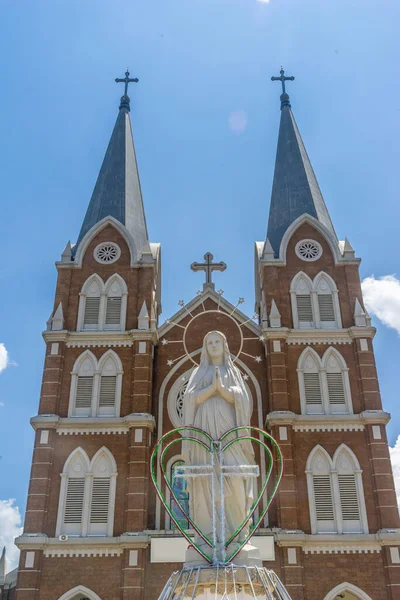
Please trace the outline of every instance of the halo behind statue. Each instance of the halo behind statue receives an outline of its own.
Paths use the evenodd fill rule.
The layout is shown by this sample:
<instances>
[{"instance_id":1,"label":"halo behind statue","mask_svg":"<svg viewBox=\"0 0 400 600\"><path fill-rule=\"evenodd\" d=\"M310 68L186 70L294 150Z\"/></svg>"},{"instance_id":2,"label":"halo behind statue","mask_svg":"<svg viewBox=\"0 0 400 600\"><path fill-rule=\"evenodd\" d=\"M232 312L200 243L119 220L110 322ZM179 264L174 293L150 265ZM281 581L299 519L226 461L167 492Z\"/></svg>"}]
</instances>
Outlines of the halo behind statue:
<instances>
[{"instance_id":1,"label":"halo behind statue","mask_svg":"<svg viewBox=\"0 0 400 600\"><path fill-rule=\"evenodd\" d=\"M238 306L244 302L244 298L239 298L238 302L231 312L222 309L220 303L222 295L222 289L219 294L220 298L216 309L206 309L203 301L201 302L202 310L195 314L192 314L182 300L178 302L182 308L191 317L185 326L171 320L167 320L166 323L183 329L183 337L179 340L169 340L164 337L161 341L162 345L181 343L183 347L184 354L174 359L169 359L167 363L169 367L186 356L192 363L198 366L198 361L191 356L198 347L190 348L190 332L193 325L198 323L199 319L209 317L211 314L214 318L214 322L210 325L213 330L219 330L227 337L230 347L234 348L234 353L232 353L232 361L236 362L240 355L244 355L254 359L257 363L262 361L261 356L255 356L244 351L245 343L252 340L264 341L264 336L244 337L242 328L251 322L258 319L258 315L254 314L251 318L246 318L242 321L237 312ZM232 323L235 327L236 335L232 335ZM225 324L222 322L226 320Z\"/></svg>"}]
</instances>

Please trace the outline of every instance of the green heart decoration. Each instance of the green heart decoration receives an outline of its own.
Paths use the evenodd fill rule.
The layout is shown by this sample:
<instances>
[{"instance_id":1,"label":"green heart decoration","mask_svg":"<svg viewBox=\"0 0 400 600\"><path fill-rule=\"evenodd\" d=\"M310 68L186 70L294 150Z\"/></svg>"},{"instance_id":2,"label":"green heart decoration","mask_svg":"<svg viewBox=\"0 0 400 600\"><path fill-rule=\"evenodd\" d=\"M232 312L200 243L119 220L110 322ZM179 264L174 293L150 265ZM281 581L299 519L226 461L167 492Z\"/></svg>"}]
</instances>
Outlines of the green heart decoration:
<instances>
[{"instance_id":1,"label":"green heart decoration","mask_svg":"<svg viewBox=\"0 0 400 600\"><path fill-rule=\"evenodd\" d=\"M156 466L158 460L164 480L171 496L179 507L185 518L210 549L214 549L213 543L197 526L180 504L172 488L172 482L168 477L166 470L165 459L169 449L175 444L187 441L198 444L211 454L217 452L215 442L208 433L198 428L192 427L181 427L165 433L157 442L151 456L150 463L150 469L152 481L158 495L165 509L181 533L187 540L208 563L213 564L213 556L198 546L183 528L173 513L157 480ZM267 499L265 506L245 540L231 552L227 552L224 564L229 564L249 540L259 526L268 510L276 494L283 472L283 457L279 446L272 436L259 428L248 426L232 428L215 441L222 444L232 434L242 432L242 435L235 436L233 440L227 441L222 447L222 452L235 443L246 440L257 444L266 451L269 459L265 478L258 495L254 501L247 516L227 541L225 545L227 549L253 516L266 490L274 464L274 458L270 448L264 442L268 441L276 452L277 458L277 476L271 494ZM187 436L181 434L170 441L162 448L167 439L181 432L187 432ZM258 438L251 436L248 432L257 432ZM204 438L191 437L191 433Z\"/></svg>"}]
</instances>

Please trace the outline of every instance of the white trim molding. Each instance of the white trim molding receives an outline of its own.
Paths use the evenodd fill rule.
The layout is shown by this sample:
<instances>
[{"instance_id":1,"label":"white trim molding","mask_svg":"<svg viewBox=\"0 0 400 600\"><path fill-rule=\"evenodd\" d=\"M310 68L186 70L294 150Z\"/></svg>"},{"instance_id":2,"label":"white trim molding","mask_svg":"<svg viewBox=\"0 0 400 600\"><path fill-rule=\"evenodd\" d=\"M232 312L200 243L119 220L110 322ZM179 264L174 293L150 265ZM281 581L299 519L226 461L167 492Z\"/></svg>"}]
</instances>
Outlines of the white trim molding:
<instances>
[{"instance_id":1,"label":"white trim molding","mask_svg":"<svg viewBox=\"0 0 400 600\"><path fill-rule=\"evenodd\" d=\"M128 433L130 429L140 427L147 428L152 432L155 428L155 418L151 415L147 413L132 413L124 417L87 417L75 417L63 418L56 415L39 415L32 418L30 422L34 430L45 428L48 429L55 429L57 434L63 435L74 434L124 434Z\"/></svg>"},{"instance_id":2,"label":"white trim molding","mask_svg":"<svg viewBox=\"0 0 400 600\"><path fill-rule=\"evenodd\" d=\"M339 534L335 533L329 534L307 534L301 531L279 530L275 535L277 545L281 547L301 547L304 553L336 553L334 554L380 552L384 546L396 545L400 545L400 530L395 530L391 533L387 533L380 531L374 534L354 533L356 534Z\"/></svg>"},{"instance_id":3,"label":"white trim molding","mask_svg":"<svg viewBox=\"0 0 400 600\"><path fill-rule=\"evenodd\" d=\"M135 329L123 332L113 331L88 331L76 332L64 330L58 331L44 331L42 335L45 343L64 342L67 347L124 347L132 347L135 341L150 341L157 344L157 333L154 331L147 331Z\"/></svg>"},{"instance_id":4,"label":"white trim molding","mask_svg":"<svg viewBox=\"0 0 400 600\"><path fill-rule=\"evenodd\" d=\"M79 303L76 331L125 331L127 304L127 298L128 292L126 283L120 275L115 272L105 283L98 274L94 273L84 282L79 297ZM120 308L119 323L111 325L107 324L107 304L109 298L121 298ZM97 307L97 323L89 325L85 324L85 314L87 298L99 298L99 303Z\"/></svg>"},{"instance_id":5,"label":"white trim molding","mask_svg":"<svg viewBox=\"0 0 400 600\"><path fill-rule=\"evenodd\" d=\"M339 415L341 414L327 415L299 415L289 411L274 411L268 414L266 419L266 423L269 428L278 425L286 425L291 426L295 432L332 431L363 431L366 425L378 424L385 425L390 421L390 414L384 411L378 410L371 410L356 414Z\"/></svg>"},{"instance_id":6,"label":"white trim molding","mask_svg":"<svg viewBox=\"0 0 400 600\"><path fill-rule=\"evenodd\" d=\"M352 344L355 339L362 338L366 338L373 339L377 330L373 327L367 327L362 329L355 327L336 329L317 329L313 328L301 329L281 328L263 328L262 333L265 340L271 339L272 340L276 339L283 340L290 345L309 345L332 344L336 345L347 344Z\"/></svg>"}]
</instances>

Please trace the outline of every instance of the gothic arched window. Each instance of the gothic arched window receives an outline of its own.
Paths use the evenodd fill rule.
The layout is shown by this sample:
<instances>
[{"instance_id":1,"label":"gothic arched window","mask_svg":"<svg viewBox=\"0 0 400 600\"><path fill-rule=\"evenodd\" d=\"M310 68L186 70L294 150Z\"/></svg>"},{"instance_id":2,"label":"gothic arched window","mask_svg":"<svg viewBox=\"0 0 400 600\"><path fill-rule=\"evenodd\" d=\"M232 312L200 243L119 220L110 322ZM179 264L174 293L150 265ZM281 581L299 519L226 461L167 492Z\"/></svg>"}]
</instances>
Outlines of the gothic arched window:
<instances>
[{"instance_id":1,"label":"gothic arched window","mask_svg":"<svg viewBox=\"0 0 400 600\"><path fill-rule=\"evenodd\" d=\"M176 460L171 467L171 486L175 495L178 500L178 504L171 495L170 502L170 507L172 512L182 528L186 529L189 528L189 524L181 508L183 508L187 515L189 512L189 493L187 489L187 482L182 475L183 474L181 467L185 464L183 460ZM172 528L174 525L172 522L171 524Z\"/></svg>"},{"instance_id":2,"label":"gothic arched window","mask_svg":"<svg viewBox=\"0 0 400 600\"><path fill-rule=\"evenodd\" d=\"M323 272L318 274L313 281L303 272L299 272L293 279L291 283L290 290L294 328L319 328L323 329L340 328L342 327L337 287L333 279L327 274Z\"/></svg>"},{"instance_id":3,"label":"gothic arched window","mask_svg":"<svg viewBox=\"0 0 400 600\"><path fill-rule=\"evenodd\" d=\"M315 278L313 282L313 289L316 293L317 304L316 319L316 328L338 328L342 327L338 297L338 291L335 282L328 274L321 272Z\"/></svg>"},{"instance_id":4,"label":"gothic arched window","mask_svg":"<svg viewBox=\"0 0 400 600\"><path fill-rule=\"evenodd\" d=\"M306 472L308 488L311 528L311 533L368 533L368 527L362 480L362 472L354 453L343 443L336 451L332 460L324 448L317 446L311 453L307 461Z\"/></svg>"},{"instance_id":5,"label":"gothic arched window","mask_svg":"<svg viewBox=\"0 0 400 600\"><path fill-rule=\"evenodd\" d=\"M113 530L116 480L117 474L115 459L107 448L101 448L90 462L85 451L81 448L77 448L69 457L66 462L61 477L61 484L56 532L56 535L65 534L73 536L88 536L92 535L113 536Z\"/></svg>"},{"instance_id":6,"label":"gothic arched window","mask_svg":"<svg viewBox=\"0 0 400 600\"><path fill-rule=\"evenodd\" d=\"M77 331L88 330L98 331L109 330L123 331L125 329L127 302L127 287L125 281L117 274L112 275L105 284L101 278L96 274L92 274L84 284L80 294L77 325Z\"/></svg>"},{"instance_id":7,"label":"gothic arched window","mask_svg":"<svg viewBox=\"0 0 400 600\"><path fill-rule=\"evenodd\" d=\"M104 329L109 330L124 330L125 328L126 309L127 301L127 288L125 282L120 276L116 274L111 277L105 284L105 304L104 325Z\"/></svg>"},{"instance_id":8,"label":"gothic arched window","mask_svg":"<svg viewBox=\"0 0 400 600\"><path fill-rule=\"evenodd\" d=\"M298 375L301 406L301 414L348 414L353 412L349 379L347 366L342 355L333 347L328 348L321 359L313 348L307 347L300 356L297 369Z\"/></svg>"},{"instance_id":9,"label":"gothic arched window","mask_svg":"<svg viewBox=\"0 0 400 600\"><path fill-rule=\"evenodd\" d=\"M121 362L117 354L112 350L107 351L98 362L93 354L88 349L76 360L71 376L71 382L69 408L69 416L75 417L92 416L119 416L120 410L123 371Z\"/></svg>"},{"instance_id":10,"label":"gothic arched window","mask_svg":"<svg viewBox=\"0 0 400 600\"><path fill-rule=\"evenodd\" d=\"M300 272L293 278L290 289L294 327L297 328L309 328L315 326L314 308L312 298L312 281L305 273Z\"/></svg>"}]
</instances>

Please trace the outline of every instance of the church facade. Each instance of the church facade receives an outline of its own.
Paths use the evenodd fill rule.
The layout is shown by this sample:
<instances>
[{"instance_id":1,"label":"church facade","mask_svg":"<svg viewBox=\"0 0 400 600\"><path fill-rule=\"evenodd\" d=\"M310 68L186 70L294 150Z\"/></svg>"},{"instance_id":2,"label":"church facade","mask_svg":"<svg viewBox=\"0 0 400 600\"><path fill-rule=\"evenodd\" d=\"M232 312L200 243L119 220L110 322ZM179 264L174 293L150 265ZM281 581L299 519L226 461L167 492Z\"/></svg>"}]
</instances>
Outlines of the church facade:
<instances>
[{"instance_id":1,"label":"church facade","mask_svg":"<svg viewBox=\"0 0 400 600\"><path fill-rule=\"evenodd\" d=\"M57 265L58 276L53 311L43 334L46 350L38 415L32 418L35 440L24 531L16 542L21 551L16 590L16 600L156 600L172 572L181 568L187 545L150 484L149 460L156 440L166 432L182 425L183 396L192 368L198 360L204 336L210 330L223 330L246 382L252 405L251 425L270 431L281 447L285 462L285 473L274 502L253 539L267 567L275 570L294 600L395 600L400 597L400 524L385 428L390 416L382 408L373 350L374 329L363 305L358 259L348 240L338 240L284 89L281 98L281 117L268 227L265 241L255 243L255 275L256 315L244 315L240 301L230 301L214 288L211 271L218 266L208 254L198 267L207 273L203 290L161 325L161 246L149 240L130 120L127 80L117 119L76 245L67 244ZM166 457L177 505L159 473L155 473L164 497L182 528L189 528L184 512L189 510L188 491L182 478L174 477L185 460L178 442ZM261 474L266 474L265 458L258 456Z\"/></svg>"}]
</instances>

